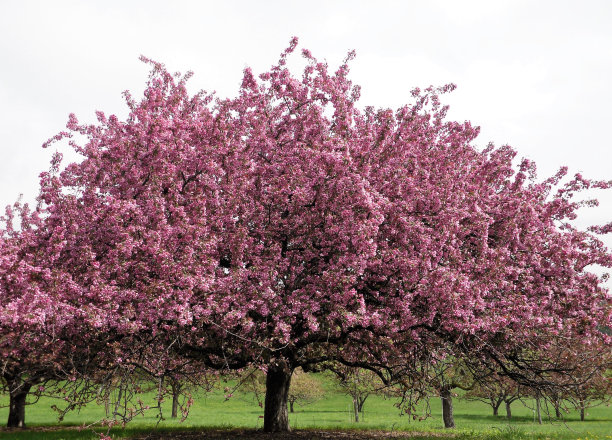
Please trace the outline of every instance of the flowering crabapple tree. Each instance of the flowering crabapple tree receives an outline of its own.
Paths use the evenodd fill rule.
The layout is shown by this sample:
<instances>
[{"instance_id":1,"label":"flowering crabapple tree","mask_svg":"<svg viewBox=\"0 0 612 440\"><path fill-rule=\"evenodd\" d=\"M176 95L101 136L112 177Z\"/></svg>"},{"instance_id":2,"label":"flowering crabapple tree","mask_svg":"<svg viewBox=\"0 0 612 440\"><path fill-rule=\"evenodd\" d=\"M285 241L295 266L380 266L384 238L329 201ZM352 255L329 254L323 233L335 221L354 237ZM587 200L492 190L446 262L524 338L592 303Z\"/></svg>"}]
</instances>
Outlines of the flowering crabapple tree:
<instances>
[{"instance_id":1,"label":"flowering crabapple tree","mask_svg":"<svg viewBox=\"0 0 612 440\"><path fill-rule=\"evenodd\" d=\"M538 387L547 371L534 368L533 347L543 349L556 338L579 334L582 339L609 342L599 329L610 322L610 301L599 278L584 269L593 264L611 266L611 256L595 234L610 232L609 225L585 233L569 225L581 204L572 199L579 190L610 187L610 183L590 181L578 175L563 184L565 169L543 182L535 179L535 165L526 160L514 165L515 151L509 147L476 149L472 144L479 131L468 122L447 121L438 95L453 90L453 85L413 91L412 103L395 110L356 107L360 91L348 80L348 59L334 72L304 49L306 66L300 78L293 75L285 64L298 43L295 38L275 66L257 77L247 67L237 97L218 100L204 91L190 96L185 85L189 76L170 75L161 64L145 59L153 68L141 101L125 94L130 113L125 121L98 112L98 123L84 125L71 114L67 130L51 140L83 135L87 141L70 143L84 159L45 179L40 198L48 209L47 228L63 230L64 248L57 263L81 289L79 301L96 312L90 316L91 327L112 334L114 340L155 341L164 356L196 359L210 369L239 369L257 365L266 371L264 431L289 431L287 402L292 372L299 366L306 371L329 362L370 369L386 382L418 371L418 360L432 350L452 352ZM118 353L115 362L127 361Z\"/></svg>"},{"instance_id":2,"label":"flowering crabapple tree","mask_svg":"<svg viewBox=\"0 0 612 440\"><path fill-rule=\"evenodd\" d=\"M87 388L76 371L89 361L90 354L88 345L79 345L76 339L83 327L78 312L72 305L62 302L57 291L57 285L69 290L66 278L51 268L62 247L61 241L50 241L42 248L36 238L43 224L40 210L31 211L27 205L17 203L12 207L7 207L5 216L0 219L2 226L0 230L0 369L2 386L9 395L8 427L25 427L25 404L36 402L41 395L63 398L65 409L81 405L89 396ZM20 222L16 225L16 217L20 217Z\"/></svg>"}]
</instances>

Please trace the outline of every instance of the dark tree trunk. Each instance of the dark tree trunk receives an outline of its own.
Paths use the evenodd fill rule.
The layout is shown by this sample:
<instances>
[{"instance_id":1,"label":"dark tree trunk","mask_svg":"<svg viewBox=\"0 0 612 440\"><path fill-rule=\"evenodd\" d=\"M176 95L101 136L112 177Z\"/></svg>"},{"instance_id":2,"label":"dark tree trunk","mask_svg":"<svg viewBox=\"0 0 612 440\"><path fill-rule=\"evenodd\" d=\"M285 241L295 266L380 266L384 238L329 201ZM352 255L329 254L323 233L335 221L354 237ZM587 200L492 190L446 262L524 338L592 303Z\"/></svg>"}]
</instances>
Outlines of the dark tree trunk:
<instances>
[{"instance_id":1,"label":"dark tree trunk","mask_svg":"<svg viewBox=\"0 0 612 440\"><path fill-rule=\"evenodd\" d=\"M490 404L493 410L493 414L494 416L498 416L499 408L503 400L502 398L498 398L490 397Z\"/></svg>"},{"instance_id":2,"label":"dark tree trunk","mask_svg":"<svg viewBox=\"0 0 612 440\"><path fill-rule=\"evenodd\" d=\"M557 419L561 419L561 415L560 406L559 404L555 404L555 414Z\"/></svg>"},{"instance_id":3,"label":"dark tree trunk","mask_svg":"<svg viewBox=\"0 0 612 440\"><path fill-rule=\"evenodd\" d=\"M580 401L580 420L583 421L585 420L585 406L584 401Z\"/></svg>"},{"instance_id":4,"label":"dark tree trunk","mask_svg":"<svg viewBox=\"0 0 612 440\"><path fill-rule=\"evenodd\" d=\"M541 407L541 403L539 393L536 396L536 412L538 424L542 424Z\"/></svg>"},{"instance_id":5,"label":"dark tree trunk","mask_svg":"<svg viewBox=\"0 0 612 440\"><path fill-rule=\"evenodd\" d=\"M266 391L264 413L264 426L263 428L265 432L286 432L290 431L288 416L288 392L289 392L292 370L283 359L269 364L266 379Z\"/></svg>"},{"instance_id":6,"label":"dark tree trunk","mask_svg":"<svg viewBox=\"0 0 612 440\"><path fill-rule=\"evenodd\" d=\"M358 398L354 397L353 399L353 403L354 415L355 422L359 422L359 405Z\"/></svg>"},{"instance_id":7,"label":"dark tree trunk","mask_svg":"<svg viewBox=\"0 0 612 440\"><path fill-rule=\"evenodd\" d=\"M177 418L178 416L179 400L182 386L180 382L174 378L171 379L172 401L172 407L171 418Z\"/></svg>"},{"instance_id":8,"label":"dark tree trunk","mask_svg":"<svg viewBox=\"0 0 612 440\"><path fill-rule=\"evenodd\" d=\"M363 406L368 396L367 394L366 396L362 398L358 398L358 411L361 413L363 413Z\"/></svg>"},{"instance_id":9,"label":"dark tree trunk","mask_svg":"<svg viewBox=\"0 0 612 440\"><path fill-rule=\"evenodd\" d=\"M289 400L289 409L290 413L294 413L294 402L293 400Z\"/></svg>"},{"instance_id":10,"label":"dark tree trunk","mask_svg":"<svg viewBox=\"0 0 612 440\"><path fill-rule=\"evenodd\" d=\"M511 406L511 402L507 402L509 401L505 402L506 410L506 415L507 419L511 419L512 417Z\"/></svg>"},{"instance_id":11,"label":"dark tree trunk","mask_svg":"<svg viewBox=\"0 0 612 440\"><path fill-rule=\"evenodd\" d=\"M7 427L18 428L25 428L25 414L26 398L32 385L22 384L20 385L16 385L16 389L11 389L9 393L9 411Z\"/></svg>"},{"instance_id":12,"label":"dark tree trunk","mask_svg":"<svg viewBox=\"0 0 612 440\"><path fill-rule=\"evenodd\" d=\"M449 389L442 389L440 396L442 401L443 419L445 428L454 428L455 426L453 413L452 398L451 393Z\"/></svg>"}]
</instances>

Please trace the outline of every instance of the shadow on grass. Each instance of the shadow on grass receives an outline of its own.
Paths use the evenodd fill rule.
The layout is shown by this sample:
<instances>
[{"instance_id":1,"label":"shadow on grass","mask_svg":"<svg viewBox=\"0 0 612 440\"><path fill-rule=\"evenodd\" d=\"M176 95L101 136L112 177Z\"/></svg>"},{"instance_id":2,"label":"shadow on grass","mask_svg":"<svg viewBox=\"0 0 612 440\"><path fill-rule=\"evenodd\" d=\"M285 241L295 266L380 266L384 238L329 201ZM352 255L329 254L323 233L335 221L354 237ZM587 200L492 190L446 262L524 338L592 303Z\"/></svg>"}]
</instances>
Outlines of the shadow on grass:
<instances>
[{"instance_id":1,"label":"shadow on grass","mask_svg":"<svg viewBox=\"0 0 612 440\"><path fill-rule=\"evenodd\" d=\"M481 415L465 414L455 414L454 416L455 420L469 420L473 421L476 420L482 422L492 422L497 423L504 422L512 424L513 423L522 423L533 422L534 420L532 416L514 416L510 419L508 419L504 416L500 415L496 416L490 415L485 416Z\"/></svg>"}]
</instances>

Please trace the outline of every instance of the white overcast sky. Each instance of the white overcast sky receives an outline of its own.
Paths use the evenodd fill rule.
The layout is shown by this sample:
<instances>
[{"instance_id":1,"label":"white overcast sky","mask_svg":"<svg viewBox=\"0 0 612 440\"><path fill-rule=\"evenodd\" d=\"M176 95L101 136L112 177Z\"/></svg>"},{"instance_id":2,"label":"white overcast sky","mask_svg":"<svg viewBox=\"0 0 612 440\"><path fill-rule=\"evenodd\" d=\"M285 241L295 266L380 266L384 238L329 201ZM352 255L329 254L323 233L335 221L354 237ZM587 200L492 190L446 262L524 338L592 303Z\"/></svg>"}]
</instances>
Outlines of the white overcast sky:
<instances>
[{"instance_id":1,"label":"white overcast sky","mask_svg":"<svg viewBox=\"0 0 612 440\"><path fill-rule=\"evenodd\" d=\"M490 142L513 145L520 155L536 160L542 178L564 165L591 178L612 179L612 82L612 1L520 1L477 0L329 1L26 1L0 0L0 206L13 203L21 193L28 202L36 197L39 173L47 169L51 151L41 149L41 143L65 127L68 114L73 111L81 121L93 121L95 109L124 117L127 110L120 93L129 88L136 96L142 92L149 69L137 59L142 54L164 63L173 71L193 70L192 89L216 90L219 96L234 96L246 65L258 73L272 65L294 35L319 58L336 66L351 48L358 52L352 64L352 80L363 87L361 104L395 108L408 101L411 88L455 82L459 88L444 100L451 105L450 118L471 121L482 128L477 144L483 146ZM584 223L606 223L612 220L612 197L603 194L600 207L584 213Z\"/></svg>"}]
</instances>

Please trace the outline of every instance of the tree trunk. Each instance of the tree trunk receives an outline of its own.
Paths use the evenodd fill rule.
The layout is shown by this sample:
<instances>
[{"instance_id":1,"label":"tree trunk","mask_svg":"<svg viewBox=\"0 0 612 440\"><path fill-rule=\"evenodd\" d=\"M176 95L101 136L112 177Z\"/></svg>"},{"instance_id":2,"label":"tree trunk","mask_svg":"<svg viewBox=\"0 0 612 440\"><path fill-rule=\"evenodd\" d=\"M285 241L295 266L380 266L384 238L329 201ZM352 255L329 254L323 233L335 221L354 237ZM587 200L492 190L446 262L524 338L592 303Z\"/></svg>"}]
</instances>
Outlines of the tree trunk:
<instances>
[{"instance_id":1,"label":"tree trunk","mask_svg":"<svg viewBox=\"0 0 612 440\"><path fill-rule=\"evenodd\" d=\"M26 398L31 387L31 385L24 384L16 385L16 388L11 389L9 393L9 411L7 427L11 428L25 428L25 414Z\"/></svg>"},{"instance_id":2,"label":"tree trunk","mask_svg":"<svg viewBox=\"0 0 612 440\"><path fill-rule=\"evenodd\" d=\"M178 400L180 395L180 391L181 391L180 387L176 382L172 381L172 418L175 419L178 417Z\"/></svg>"},{"instance_id":3,"label":"tree trunk","mask_svg":"<svg viewBox=\"0 0 612 440\"><path fill-rule=\"evenodd\" d=\"M288 394L290 386L292 371L284 360L278 360L268 366L266 381L266 391L264 413L264 426L263 428L265 432L290 432L288 416Z\"/></svg>"},{"instance_id":4,"label":"tree trunk","mask_svg":"<svg viewBox=\"0 0 612 440\"><path fill-rule=\"evenodd\" d=\"M355 422L359 422L359 406L358 399L354 397L353 399L353 403L354 415Z\"/></svg>"},{"instance_id":5,"label":"tree trunk","mask_svg":"<svg viewBox=\"0 0 612 440\"><path fill-rule=\"evenodd\" d=\"M452 398L451 393L449 389L443 389L440 394L442 402L443 419L445 428L454 428L455 426L453 413Z\"/></svg>"},{"instance_id":6,"label":"tree trunk","mask_svg":"<svg viewBox=\"0 0 612 440\"><path fill-rule=\"evenodd\" d=\"M538 424L542 424L541 409L541 405L539 393L536 396L536 412Z\"/></svg>"},{"instance_id":7,"label":"tree trunk","mask_svg":"<svg viewBox=\"0 0 612 440\"><path fill-rule=\"evenodd\" d=\"M158 381L158 392L157 397L159 413L160 418L163 420L163 409L162 402L164 393L163 390L164 376L161 376ZM106 415L108 418L108 399L105 403Z\"/></svg>"},{"instance_id":8,"label":"tree trunk","mask_svg":"<svg viewBox=\"0 0 612 440\"><path fill-rule=\"evenodd\" d=\"M500 398L489 397L491 407L492 407L494 416L498 416L499 408L503 400Z\"/></svg>"},{"instance_id":9,"label":"tree trunk","mask_svg":"<svg viewBox=\"0 0 612 440\"><path fill-rule=\"evenodd\" d=\"M294 413L294 402L293 400L289 400L289 409L290 413Z\"/></svg>"},{"instance_id":10,"label":"tree trunk","mask_svg":"<svg viewBox=\"0 0 612 440\"><path fill-rule=\"evenodd\" d=\"M580 420L583 421L585 420L585 406L584 401L580 401Z\"/></svg>"},{"instance_id":11,"label":"tree trunk","mask_svg":"<svg viewBox=\"0 0 612 440\"><path fill-rule=\"evenodd\" d=\"M507 419L511 419L512 418L511 407L511 402L506 401L505 403L506 409L506 415Z\"/></svg>"},{"instance_id":12,"label":"tree trunk","mask_svg":"<svg viewBox=\"0 0 612 440\"><path fill-rule=\"evenodd\" d=\"M366 396L362 398L358 398L358 409L360 413L363 413L363 406L366 400L369 395L370 394L366 394Z\"/></svg>"},{"instance_id":13,"label":"tree trunk","mask_svg":"<svg viewBox=\"0 0 612 440\"><path fill-rule=\"evenodd\" d=\"M557 419L561 419L561 415L560 406L557 402L557 404L555 404L555 414Z\"/></svg>"}]
</instances>

